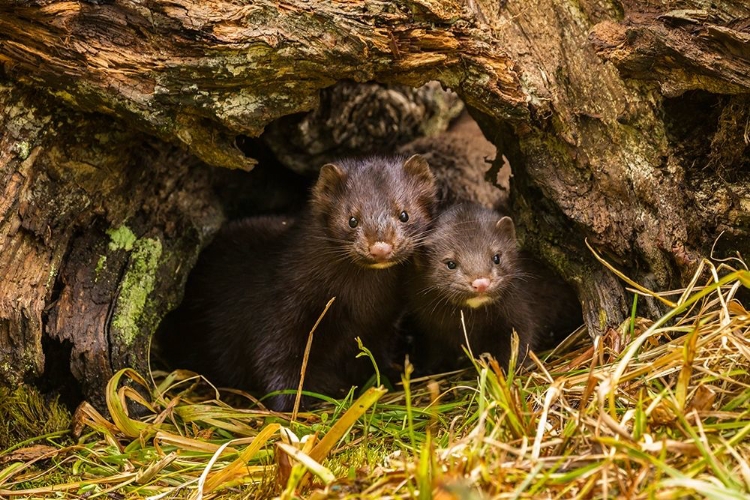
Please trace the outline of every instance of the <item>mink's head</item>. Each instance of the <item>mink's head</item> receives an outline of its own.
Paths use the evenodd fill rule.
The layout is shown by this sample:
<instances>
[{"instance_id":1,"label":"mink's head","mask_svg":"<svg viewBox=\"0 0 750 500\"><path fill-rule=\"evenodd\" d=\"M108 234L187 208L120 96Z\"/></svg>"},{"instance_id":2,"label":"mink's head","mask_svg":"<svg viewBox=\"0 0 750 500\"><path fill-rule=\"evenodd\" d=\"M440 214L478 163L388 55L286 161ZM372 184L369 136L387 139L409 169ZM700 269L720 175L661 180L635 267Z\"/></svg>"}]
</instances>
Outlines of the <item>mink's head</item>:
<instances>
[{"instance_id":1,"label":"mink's head","mask_svg":"<svg viewBox=\"0 0 750 500\"><path fill-rule=\"evenodd\" d=\"M366 268L383 269L405 261L422 241L432 219L436 201L436 190L435 181L427 163L421 156L415 155L407 159L400 157L393 158L373 157L365 159L349 160L323 166L312 193L311 210L324 229L325 239L334 249L333 258L340 257Z\"/></svg>"},{"instance_id":2,"label":"mink's head","mask_svg":"<svg viewBox=\"0 0 750 500\"><path fill-rule=\"evenodd\" d=\"M426 240L417 262L417 271L425 288L417 293L434 293L438 296L437 301L445 301L456 305L477 308L499 301L515 280L524 278L519 266L519 255L514 225L511 219L478 205L462 204L451 207L438 217L431 232Z\"/></svg>"}]
</instances>

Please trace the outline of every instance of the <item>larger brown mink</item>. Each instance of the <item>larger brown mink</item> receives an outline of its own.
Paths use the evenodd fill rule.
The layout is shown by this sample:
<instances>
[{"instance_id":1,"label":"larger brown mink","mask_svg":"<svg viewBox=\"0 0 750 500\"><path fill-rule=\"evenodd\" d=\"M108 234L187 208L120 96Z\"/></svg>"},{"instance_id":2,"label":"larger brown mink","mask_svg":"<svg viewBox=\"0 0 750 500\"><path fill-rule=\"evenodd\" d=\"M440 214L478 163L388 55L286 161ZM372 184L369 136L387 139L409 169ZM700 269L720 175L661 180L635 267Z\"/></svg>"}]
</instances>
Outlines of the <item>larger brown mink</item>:
<instances>
[{"instance_id":1,"label":"larger brown mink","mask_svg":"<svg viewBox=\"0 0 750 500\"><path fill-rule=\"evenodd\" d=\"M184 301L170 321L167 347L180 343L171 356L171 363L201 372L216 384L249 390L262 394L285 389L297 389L305 346L310 331L330 298L337 297L315 332L303 389L339 397L353 386L365 383L373 371L371 361L357 357L356 336L370 349L381 367L387 366L395 333L393 325L405 301L401 286L406 264L431 223L436 197L435 181L426 161L418 154L408 159L375 157L361 160L350 160L323 166L313 188L306 212L292 224L280 217L255 217L225 227L201 256L187 283ZM272 397L267 405L276 410L290 410L294 400L293 394Z\"/></svg>"},{"instance_id":2,"label":"larger brown mink","mask_svg":"<svg viewBox=\"0 0 750 500\"><path fill-rule=\"evenodd\" d=\"M430 234L415 259L415 265L409 288L410 295L409 310L405 325L413 330L417 340L413 349L414 364L420 372L432 373L460 368L469 364L461 346L466 344L461 318L463 312L469 345L474 356L488 351L507 369L511 348L512 330L518 332L521 358L530 350L547 347L562 334L567 334L582 323L581 308L571 287L553 274L540 263L519 250L512 220L477 204L458 204L449 208L438 217Z\"/></svg>"}]
</instances>

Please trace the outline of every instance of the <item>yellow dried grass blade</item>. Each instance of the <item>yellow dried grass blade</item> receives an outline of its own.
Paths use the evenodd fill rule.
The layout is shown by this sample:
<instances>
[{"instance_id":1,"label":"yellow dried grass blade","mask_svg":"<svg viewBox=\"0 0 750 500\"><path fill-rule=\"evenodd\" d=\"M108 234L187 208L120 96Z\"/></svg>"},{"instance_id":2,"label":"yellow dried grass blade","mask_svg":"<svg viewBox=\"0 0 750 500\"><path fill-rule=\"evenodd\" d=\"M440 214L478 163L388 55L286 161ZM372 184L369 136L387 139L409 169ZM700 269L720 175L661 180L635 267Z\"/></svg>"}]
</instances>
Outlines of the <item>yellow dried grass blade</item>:
<instances>
[{"instance_id":1,"label":"yellow dried grass blade","mask_svg":"<svg viewBox=\"0 0 750 500\"><path fill-rule=\"evenodd\" d=\"M123 480L127 481L133 478L135 474L131 472L124 472L116 475L83 481L53 485L49 486L23 490L0 490L0 498L20 497L27 498L39 498L43 496L57 496L56 493L64 492L78 489L87 485L100 484L107 484Z\"/></svg>"},{"instance_id":2,"label":"yellow dried grass blade","mask_svg":"<svg viewBox=\"0 0 750 500\"><path fill-rule=\"evenodd\" d=\"M274 423L268 425L255 437L250 445L241 453L239 457L223 469L215 473L209 477L205 484L204 493L208 493L213 491L223 484L234 479L237 476L245 473L246 465L257 453L262 447L266 445L272 436L278 432L280 428L279 424Z\"/></svg>"},{"instance_id":3,"label":"yellow dried grass blade","mask_svg":"<svg viewBox=\"0 0 750 500\"><path fill-rule=\"evenodd\" d=\"M427 433L425 442L423 448L420 450L417 474L418 496L419 500L430 500L432 497L433 483L434 481L432 475L432 456L434 452L430 433Z\"/></svg>"},{"instance_id":4,"label":"yellow dried grass blade","mask_svg":"<svg viewBox=\"0 0 750 500\"><path fill-rule=\"evenodd\" d=\"M560 389L557 384L553 384L546 390L542 412L538 420L536 435L533 443L531 456L533 461L537 461L540 458L542 441L545 436L545 430L550 409L561 393Z\"/></svg>"},{"instance_id":5,"label":"yellow dried grass blade","mask_svg":"<svg viewBox=\"0 0 750 500\"><path fill-rule=\"evenodd\" d=\"M750 288L750 271L742 270L743 271L739 271L739 280L745 288Z\"/></svg>"},{"instance_id":6,"label":"yellow dried grass blade","mask_svg":"<svg viewBox=\"0 0 750 500\"><path fill-rule=\"evenodd\" d=\"M742 275L748 275L744 278L750 283L750 273L745 271L738 271L725 276L720 280L704 288L687 299L684 303L670 311L655 322L642 334L630 344L617 365L612 377L612 381L611 386L615 388L630 362L646 340L655 334L655 332L669 321L683 312L696 302L702 299L717 289L733 281L741 279ZM614 400L611 405L614 406Z\"/></svg>"},{"instance_id":7,"label":"yellow dried grass blade","mask_svg":"<svg viewBox=\"0 0 750 500\"><path fill-rule=\"evenodd\" d=\"M109 381L106 388L106 401L107 407L117 428L125 435L132 438L139 437L145 431L153 429L153 426L130 418L127 413L125 403L120 397L118 389L119 382L122 377L126 376L142 386L147 387L146 381L134 370L130 368L124 368L116 373Z\"/></svg>"},{"instance_id":8,"label":"yellow dried grass blade","mask_svg":"<svg viewBox=\"0 0 750 500\"><path fill-rule=\"evenodd\" d=\"M698 336L699 328L697 327L688 335L688 339L683 348L683 363L678 380L675 392L676 399L679 411L684 412L686 407L687 395L690 389L690 381L693 371L693 364L696 352L696 347Z\"/></svg>"},{"instance_id":9,"label":"yellow dried grass blade","mask_svg":"<svg viewBox=\"0 0 750 500\"><path fill-rule=\"evenodd\" d=\"M219 447L219 448L204 467L202 472L198 480L198 485L197 489L190 497L191 500L202 500L205 490L205 484L212 468L224 450L233 441L228 441Z\"/></svg>"},{"instance_id":10,"label":"yellow dried grass blade","mask_svg":"<svg viewBox=\"0 0 750 500\"><path fill-rule=\"evenodd\" d=\"M201 452L211 454L215 453L220 447L220 445L215 444L162 431L158 431L154 437L154 442L160 445L173 445L183 450L190 451ZM229 447L225 449L226 453L238 453L238 450L234 448Z\"/></svg>"},{"instance_id":11,"label":"yellow dried grass blade","mask_svg":"<svg viewBox=\"0 0 750 500\"><path fill-rule=\"evenodd\" d=\"M119 388L118 393L122 401L126 401L128 399L138 403L146 408L153 413L155 413L154 409L150 402L145 399L140 393L131 387L126 386Z\"/></svg>"},{"instance_id":12,"label":"yellow dried grass blade","mask_svg":"<svg viewBox=\"0 0 750 500\"><path fill-rule=\"evenodd\" d=\"M326 457L333 447L346 433L351 426L374 404L388 391L383 387L373 388L369 389L353 403L343 416L339 419L310 452L310 455L315 461L320 462Z\"/></svg>"},{"instance_id":13,"label":"yellow dried grass blade","mask_svg":"<svg viewBox=\"0 0 750 500\"><path fill-rule=\"evenodd\" d=\"M734 491L715 483L698 479L683 477L666 479L662 481L660 487L661 489L673 487L676 487L694 491L705 498L713 500L747 500L747 496L745 492Z\"/></svg>"},{"instance_id":14,"label":"yellow dried grass blade","mask_svg":"<svg viewBox=\"0 0 750 500\"><path fill-rule=\"evenodd\" d=\"M25 464L22 462L13 462L2 470L0 470L0 485L7 481L6 480L15 475L18 470L25 468Z\"/></svg>"},{"instance_id":15,"label":"yellow dried grass blade","mask_svg":"<svg viewBox=\"0 0 750 500\"><path fill-rule=\"evenodd\" d=\"M615 268L598 254L591 246L586 238L585 243L596 259L603 265L621 279L637 290L660 301L672 309L677 306L677 304L648 289L637 283L627 276Z\"/></svg>"},{"instance_id":16,"label":"yellow dried grass blade","mask_svg":"<svg viewBox=\"0 0 750 500\"><path fill-rule=\"evenodd\" d=\"M211 418L205 417L200 420L205 424L228 431L233 434L238 435L250 436L255 435L256 429L235 420L231 421L222 420L217 418Z\"/></svg>"},{"instance_id":17,"label":"yellow dried grass blade","mask_svg":"<svg viewBox=\"0 0 750 500\"><path fill-rule=\"evenodd\" d=\"M146 468L141 470L136 473L135 482L139 484L145 484L155 478L157 474L170 465L178 456L176 452L171 452L171 453L163 457L158 461L153 463Z\"/></svg>"},{"instance_id":18,"label":"yellow dried grass blade","mask_svg":"<svg viewBox=\"0 0 750 500\"><path fill-rule=\"evenodd\" d=\"M302 464L311 472L317 476L326 486L336 480L336 477L330 470L323 466L301 450L285 443L277 443L277 447Z\"/></svg>"},{"instance_id":19,"label":"yellow dried grass blade","mask_svg":"<svg viewBox=\"0 0 750 500\"><path fill-rule=\"evenodd\" d=\"M332 305L336 298L337 297L332 297L327 303L314 325L309 333L303 357L300 374L300 378L293 408L291 420L292 422L296 421L299 410L304 381L306 376L307 366L311 349L314 333L322 320Z\"/></svg>"},{"instance_id":20,"label":"yellow dried grass blade","mask_svg":"<svg viewBox=\"0 0 750 500\"><path fill-rule=\"evenodd\" d=\"M77 408L73 418L74 430L74 435L80 435L83 431L83 427L88 427L95 431L104 435L108 440L110 439L115 443L114 435L118 432L118 428L106 419L88 402L84 401Z\"/></svg>"},{"instance_id":21,"label":"yellow dried grass blade","mask_svg":"<svg viewBox=\"0 0 750 500\"><path fill-rule=\"evenodd\" d=\"M169 390L173 388L174 385L189 381L196 382L200 380L201 376L193 371L181 369L177 369L169 373L165 377L156 387L156 392L161 398Z\"/></svg>"}]
</instances>

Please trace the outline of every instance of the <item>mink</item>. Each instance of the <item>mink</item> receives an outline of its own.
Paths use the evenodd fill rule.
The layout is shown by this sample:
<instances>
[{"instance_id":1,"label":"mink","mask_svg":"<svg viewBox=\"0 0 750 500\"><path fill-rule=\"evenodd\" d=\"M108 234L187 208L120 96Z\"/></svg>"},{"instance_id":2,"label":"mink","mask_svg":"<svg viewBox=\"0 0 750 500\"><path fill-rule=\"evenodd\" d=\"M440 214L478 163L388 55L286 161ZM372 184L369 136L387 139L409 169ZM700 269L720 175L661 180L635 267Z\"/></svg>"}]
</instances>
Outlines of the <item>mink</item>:
<instances>
[{"instance_id":1,"label":"mink","mask_svg":"<svg viewBox=\"0 0 750 500\"><path fill-rule=\"evenodd\" d=\"M485 352L492 354L507 369L511 352L511 336L514 329L519 336L519 358L523 359L529 350L548 348L582 323L582 311L572 288L543 265L519 249L512 219L478 204L456 204L438 216L430 233L416 256L408 287L410 298L404 328L411 329L416 341L412 348L415 367L422 373L432 373L462 368L470 363L463 350L467 336L472 354L476 357ZM462 310L466 329L466 337L461 322Z\"/></svg>"},{"instance_id":2,"label":"mink","mask_svg":"<svg viewBox=\"0 0 750 500\"><path fill-rule=\"evenodd\" d=\"M227 225L201 255L187 282L184 300L170 320L172 363L204 374L215 384L243 389L262 394L285 389L297 389L305 347L311 330L330 298L336 299L315 331L305 377L303 389L339 398L356 385L364 384L374 371L371 361L358 355L357 337L371 350L381 369L387 367L396 330L394 324L405 300L402 284L409 259L424 236L434 214L436 195L435 181L425 159L417 154L407 159L375 157L323 165L305 211L293 223L282 217L255 217ZM295 395L282 395L269 398L268 407L278 410L290 410Z\"/></svg>"}]
</instances>

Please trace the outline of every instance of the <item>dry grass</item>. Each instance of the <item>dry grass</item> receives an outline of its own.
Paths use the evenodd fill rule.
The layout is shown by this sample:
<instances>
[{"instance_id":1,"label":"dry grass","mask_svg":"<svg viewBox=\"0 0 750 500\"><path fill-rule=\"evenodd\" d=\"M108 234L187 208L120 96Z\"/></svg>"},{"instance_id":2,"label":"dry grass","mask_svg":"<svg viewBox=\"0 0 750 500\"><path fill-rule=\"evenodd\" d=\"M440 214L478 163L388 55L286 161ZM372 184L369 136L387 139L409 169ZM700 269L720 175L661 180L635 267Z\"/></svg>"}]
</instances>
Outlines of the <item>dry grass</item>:
<instances>
[{"instance_id":1,"label":"dry grass","mask_svg":"<svg viewBox=\"0 0 750 500\"><path fill-rule=\"evenodd\" d=\"M378 388L296 418L259 409L236 409L251 404L247 396L222 393L223 399L196 378L177 373L161 376L158 386L127 370L117 374L108 387L110 421L85 404L74 417L74 438L63 442L58 435L0 453L0 497L56 496L182 498L263 498L275 495L285 499L342 497L371 498L564 498L587 497L678 498L693 496L713 498L747 498L750 493L750 313L733 297L740 286L750 287L750 273L705 264L689 289L659 296L672 310L656 322L634 318L597 340L594 346L582 330L537 366L504 374L493 360L477 360L476 371L430 380L404 380L404 391L387 393ZM130 418L124 408L127 400L139 402L146 416ZM145 387L145 399L134 387Z\"/></svg>"}]
</instances>

